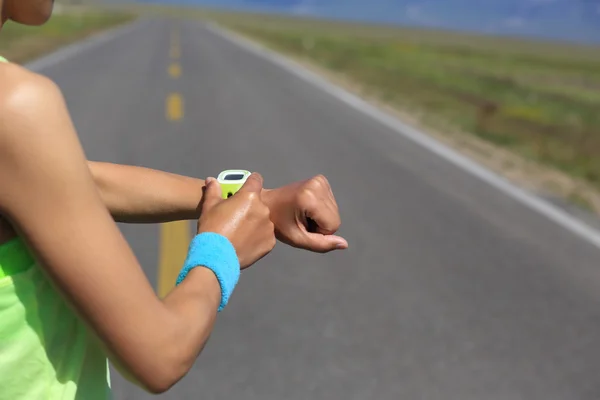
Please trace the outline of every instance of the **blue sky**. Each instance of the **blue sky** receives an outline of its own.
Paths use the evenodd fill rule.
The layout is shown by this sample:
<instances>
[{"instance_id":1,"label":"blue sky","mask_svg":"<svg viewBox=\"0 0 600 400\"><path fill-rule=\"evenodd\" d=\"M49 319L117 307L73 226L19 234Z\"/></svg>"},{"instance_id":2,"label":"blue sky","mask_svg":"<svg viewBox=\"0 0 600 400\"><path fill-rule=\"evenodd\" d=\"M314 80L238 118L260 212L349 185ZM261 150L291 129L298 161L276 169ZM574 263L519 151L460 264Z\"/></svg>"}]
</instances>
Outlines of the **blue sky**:
<instances>
[{"instance_id":1,"label":"blue sky","mask_svg":"<svg viewBox=\"0 0 600 400\"><path fill-rule=\"evenodd\" d=\"M292 13L292 14L387 23L406 24L430 27L469 30L494 34L537 36L558 39L600 43L600 0L143 0L141 1L169 2L260 11Z\"/></svg>"}]
</instances>

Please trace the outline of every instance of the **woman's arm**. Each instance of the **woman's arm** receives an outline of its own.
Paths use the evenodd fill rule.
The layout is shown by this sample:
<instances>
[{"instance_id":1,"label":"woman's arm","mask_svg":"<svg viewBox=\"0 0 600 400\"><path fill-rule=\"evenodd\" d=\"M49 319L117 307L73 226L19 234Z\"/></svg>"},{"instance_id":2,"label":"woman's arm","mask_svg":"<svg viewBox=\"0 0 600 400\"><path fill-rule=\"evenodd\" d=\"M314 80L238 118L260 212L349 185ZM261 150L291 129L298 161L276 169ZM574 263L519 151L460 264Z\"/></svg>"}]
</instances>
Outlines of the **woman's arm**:
<instances>
[{"instance_id":1,"label":"woman's arm","mask_svg":"<svg viewBox=\"0 0 600 400\"><path fill-rule=\"evenodd\" d=\"M177 220L198 219L202 194L203 180L142 167L88 161L88 165L103 201L116 221L131 223L156 223ZM317 252L324 252L347 248L348 244L343 238L334 235L341 223L338 207L327 179L321 175L271 190L262 189L262 199L270 210L271 220L275 223L277 239L289 245ZM307 231L306 216L316 222L316 231L312 232Z\"/></svg>"},{"instance_id":2,"label":"woman's arm","mask_svg":"<svg viewBox=\"0 0 600 400\"><path fill-rule=\"evenodd\" d=\"M142 167L100 162L88 161L88 165L100 194L101 198L113 217L117 222L134 223L158 223L179 220L190 220L199 218L199 206L202 195L203 180Z\"/></svg>"},{"instance_id":3,"label":"woman's arm","mask_svg":"<svg viewBox=\"0 0 600 400\"><path fill-rule=\"evenodd\" d=\"M60 91L50 80L14 67L0 69L0 81L4 83L0 96L0 213L8 218L27 243L54 283L101 339L115 364L151 392L164 392L186 374L207 340L213 327L220 299L220 285L211 270L196 267L184 282L178 286L162 301L155 294L136 258L100 198Z\"/></svg>"}]
</instances>

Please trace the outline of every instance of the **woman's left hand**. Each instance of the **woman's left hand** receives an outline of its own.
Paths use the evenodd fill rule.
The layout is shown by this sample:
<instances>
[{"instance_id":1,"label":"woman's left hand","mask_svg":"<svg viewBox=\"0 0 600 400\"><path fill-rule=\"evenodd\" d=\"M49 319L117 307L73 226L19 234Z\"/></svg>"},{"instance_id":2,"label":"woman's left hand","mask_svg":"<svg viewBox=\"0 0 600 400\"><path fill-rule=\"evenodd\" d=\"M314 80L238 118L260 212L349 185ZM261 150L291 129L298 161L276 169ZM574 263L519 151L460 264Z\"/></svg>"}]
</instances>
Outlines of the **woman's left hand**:
<instances>
[{"instance_id":1,"label":"woman's left hand","mask_svg":"<svg viewBox=\"0 0 600 400\"><path fill-rule=\"evenodd\" d=\"M348 249L348 243L344 238L334 235L339 228L341 223L338 207L328 180L322 175L318 175L312 178L263 192L263 200L270 210L271 219L275 226L276 235L279 240L291 246L320 253L325 253L338 249Z\"/></svg>"}]
</instances>

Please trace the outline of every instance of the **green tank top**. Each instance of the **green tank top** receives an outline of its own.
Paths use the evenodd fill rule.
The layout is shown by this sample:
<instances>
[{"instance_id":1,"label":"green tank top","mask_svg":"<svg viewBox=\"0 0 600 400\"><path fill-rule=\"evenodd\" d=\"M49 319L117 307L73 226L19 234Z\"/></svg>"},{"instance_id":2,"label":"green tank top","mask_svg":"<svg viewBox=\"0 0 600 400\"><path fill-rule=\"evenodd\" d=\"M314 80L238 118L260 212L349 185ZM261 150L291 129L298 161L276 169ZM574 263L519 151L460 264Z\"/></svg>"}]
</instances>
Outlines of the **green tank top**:
<instances>
[{"instance_id":1,"label":"green tank top","mask_svg":"<svg viewBox=\"0 0 600 400\"><path fill-rule=\"evenodd\" d=\"M16 238L0 245L0 400L106 400L111 398L110 379L107 359L95 337L57 291L39 266L21 238Z\"/></svg>"}]
</instances>

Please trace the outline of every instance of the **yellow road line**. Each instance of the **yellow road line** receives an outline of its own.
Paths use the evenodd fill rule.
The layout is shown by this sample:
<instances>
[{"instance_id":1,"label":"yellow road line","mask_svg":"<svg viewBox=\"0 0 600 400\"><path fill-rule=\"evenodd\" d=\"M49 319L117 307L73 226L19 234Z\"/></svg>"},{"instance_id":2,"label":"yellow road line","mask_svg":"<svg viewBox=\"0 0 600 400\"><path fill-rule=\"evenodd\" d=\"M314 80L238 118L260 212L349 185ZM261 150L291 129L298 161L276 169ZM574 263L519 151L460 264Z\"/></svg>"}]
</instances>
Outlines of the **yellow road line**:
<instances>
[{"instance_id":1,"label":"yellow road line","mask_svg":"<svg viewBox=\"0 0 600 400\"><path fill-rule=\"evenodd\" d=\"M184 263L187 253L189 244L191 239L190 234L190 227L188 221L175 221L177 222L164 223L160 225L160 251L158 271L158 294L161 298L167 295L169 291L173 288L178 274Z\"/></svg>"},{"instance_id":2,"label":"yellow road line","mask_svg":"<svg viewBox=\"0 0 600 400\"><path fill-rule=\"evenodd\" d=\"M176 44L175 45L171 45L170 52L170 57L173 59L178 59L181 55L180 45Z\"/></svg>"},{"instance_id":3,"label":"yellow road line","mask_svg":"<svg viewBox=\"0 0 600 400\"><path fill-rule=\"evenodd\" d=\"M170 51L170 57L173 59L178 59L181 55L181 48L180 43L179 32L175 30L171 32Z\"/></svg>"},{"instance_id":4,"label":"yellow road line","mask_svg":"<svg viewBox=\"0 0 600 400\"><path fill-rule=\"evenodd\" d=\"M171 63L168 70L169 75L173 78L178 78L181 74L181 66L177 63Z\"/></svg>"},{"instance_id":5,"label":"yellow road line","mask_svg":"<svg viewBox=\"0 0 600 400\"><path fill-rule=\"evenodd\" d=\"M168 120L173 121L177 121L183 118L184 111L183 100L181 96L177 93L172 93L167 97L166 104L166 116Z\"/></svg>"},{"instance_id":6,"label":"yellow road line","mask_svg":"<svg viewBox=\"0 0 600 400\"><path fill-rule=\"evenodd\" d=\"M179 42L180 37L179 32L179 30L175 29L174 28L171 32L171 37L170 35L171 43L174 43Z\"/></svg>"},{"instance_id":7,"label":"yellow road line","mask_svg":"<svg viewBox=\"0 0 600 400\"><path fill-rule=\"evenodd\" d=\"M158 268L157 287L158 295L163 298L174 286L178 274L185 260L190 240L190 229L188 221L174 221L176 222L165 223L160 225L159 262ZM165 107L166 118L171 121L180 121L183 117L183 100L180 94L176 93L172 93L167 96Z\"/></svg>"}]
</instances>

